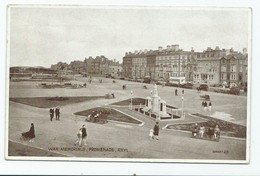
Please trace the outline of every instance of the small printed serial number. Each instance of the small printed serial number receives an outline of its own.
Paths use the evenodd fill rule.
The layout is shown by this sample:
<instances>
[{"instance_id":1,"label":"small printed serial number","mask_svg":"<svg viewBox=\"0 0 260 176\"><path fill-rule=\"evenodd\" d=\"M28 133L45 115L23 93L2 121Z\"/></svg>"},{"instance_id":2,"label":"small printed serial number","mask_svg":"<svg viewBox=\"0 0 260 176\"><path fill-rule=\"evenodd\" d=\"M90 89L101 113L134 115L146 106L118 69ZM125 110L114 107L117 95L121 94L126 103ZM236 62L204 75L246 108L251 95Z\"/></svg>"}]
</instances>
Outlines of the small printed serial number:
<instances>
[{"instance_id":1,"label":"small printed serial number","mask_svg":"<svg viewBox=\"0 0 260 176\"><path fill-rule=\"evenodd\" d=\"M215 150L211 152L213 153L217 153L217 154L221 153L228 154L230 152L227 150Z\"/></svg>"}]
</instances>

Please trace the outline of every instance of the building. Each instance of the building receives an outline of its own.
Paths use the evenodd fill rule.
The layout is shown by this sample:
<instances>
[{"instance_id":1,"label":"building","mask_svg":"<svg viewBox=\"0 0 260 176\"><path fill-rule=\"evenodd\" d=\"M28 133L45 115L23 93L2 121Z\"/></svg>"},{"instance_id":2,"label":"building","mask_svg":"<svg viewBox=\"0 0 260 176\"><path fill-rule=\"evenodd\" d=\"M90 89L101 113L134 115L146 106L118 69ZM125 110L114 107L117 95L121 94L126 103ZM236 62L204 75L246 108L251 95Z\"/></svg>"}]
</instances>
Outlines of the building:
<instances>
[{"instance_id":1,"label":"building","mask_svg":"<svg viewBox=\"0 0 260 176\"><path fill-rule=\"evenodd\" d=\"M143 78L146 76L150 76L151 79L156 80L162 79L166 80L170 77L187 77L187 79L192 79L193 77L190 78L191 74L189 72L188 66L192 69L195 62L194 58L197 53L193 51L184 51L178 47L180 45L168 45L166 49L164 49L160 46L157 50L146 50L142 51L142 50L138 51L126 53L125 57L123 57L123 75L126 77L130 77L134 79Z\"/></svg>"},{"instance_id":2,"label":"building","mask_svg":"<svg viewBox=\"0 0 260 176\"><path fill-rule=\"evenodd\" d=\"M184 51L178 47L180 45L168 45L164 50L161 46L156 50L148 50L131 52L127 52L123 58L123 68L122 72L124 77L135 79L143 78L149 76L153 80L163 80L167 81L171 77L185 77L186 81L191 82L195 84L201 84L203 83L211 85L216 84L223 84L223 82L229 83L236 83L242 85L246 84L247 80L247 57L246 49L244 49L242 54L232 49L221 49L217 46L213 49L209 47L202 52L195 52L192 47L191 51Z\"/></svg>"},{"instance_id":3,"label":"building","mask_svg":"<svg viewBox=\"0 0 260 176\"><path fill-rule=\"evenodd\" d=\"M117 77L121 77L122 75L122 66L123 65L119 64L119 62L113 62L109 67L109 74L112 76Z\"/></svg>"},{"instance_id":4,"label":"building","mask_svg":"<svg viewBox=\"0 0 260 176\"><path fill-rule=\"evenodd\" d=\"M96 56L96 58L92 61L91 66L91 73L96 74L100 74L102 75L109 74L109 66L110 66L112 61L105 57L106 56L100 55L102 56Z\"/></svg>"},{"instance_id":5,"label":"building","mask_svg":"<svg viewBox=\"0 0 260 176\"><path fill-rule=\"evenodd\" d=\"M128 55L127 51L124 58L123 57L122 72L122 76L126 78L131 78L132 76L132 64L133 66L132 61L132 55L131 51Z\"/></svg>"},{"instance_id":6,"label":"building","mask_svg":"<svg viewBox=\"0 0 260 176\"><path fill-rule=\"evenodd\" d=\"M86 71L86 66L84 62L77 60L78 61L73 61L69 64L68 68L69 66L69 70L70 70L74 73L81 73Z\"/></svg>"},{"instance_id":7,"label":"building","mask_svg":"<svg viewBox=\"0 0 260 176\"><path fill-rule=\"evenodd\" d=\"M234 54L230 54L221 58L220 61L221 66L220 69L220 82L222 83L226 82L228 85L234 83L237 85L242 86L247 84L247 66L248 58L247 54L236 53Z\"/></svg>"},{"instance_id":8,"label":"building","mask_svg":"<svg viewBox=\"0 0 260 176\"><path fill-rule=\"evenodd\" d=\"M226 84L235 83L241 85L247 80L247 72L245 69L247 62L247 54L238 53L238 52L233 50L232 48L228 50L224 49L220 50L218 46L214 49L209 48L201 53L197 55L197 66L195 66L194 73L193 83L199 83L199 84L203 83L211 85L216 84Z\"/></svg>"}]
</instances>

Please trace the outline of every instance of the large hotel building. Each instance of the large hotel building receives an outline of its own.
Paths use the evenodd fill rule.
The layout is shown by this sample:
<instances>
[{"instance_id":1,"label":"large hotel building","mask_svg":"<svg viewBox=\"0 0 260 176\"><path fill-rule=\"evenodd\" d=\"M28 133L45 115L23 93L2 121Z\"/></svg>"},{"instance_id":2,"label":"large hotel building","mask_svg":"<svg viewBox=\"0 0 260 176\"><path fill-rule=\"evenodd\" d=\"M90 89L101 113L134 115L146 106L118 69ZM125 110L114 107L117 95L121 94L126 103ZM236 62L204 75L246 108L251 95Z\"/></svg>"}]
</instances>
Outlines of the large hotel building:
<instances>
[{"instance_id":1,"label":"large hotel building","mask_svg":"<svg viewBox=\"0 0 260 176\"><path fill-rule=\"evenodd\" d=\"M135 79L143 78L149 76L153 80L161 80L159 79L167 80L171 77L185 77L186 81L194 83L219 84L224 82L229 83L236 83L240 85L246 84L247 80L247 69L248 57L246 49L243 49L243 53L240 53L231 49L221 49L218 47L212 50L209 46L206 51L200 52L196 52L192 49L189 51L184 51L178 47L180 45L168 45L164 50L161 46L156 50L149 50L130 52L126 52L123 58L123 69L122 73L124 77Z\"/></svg>"}]
</instances>

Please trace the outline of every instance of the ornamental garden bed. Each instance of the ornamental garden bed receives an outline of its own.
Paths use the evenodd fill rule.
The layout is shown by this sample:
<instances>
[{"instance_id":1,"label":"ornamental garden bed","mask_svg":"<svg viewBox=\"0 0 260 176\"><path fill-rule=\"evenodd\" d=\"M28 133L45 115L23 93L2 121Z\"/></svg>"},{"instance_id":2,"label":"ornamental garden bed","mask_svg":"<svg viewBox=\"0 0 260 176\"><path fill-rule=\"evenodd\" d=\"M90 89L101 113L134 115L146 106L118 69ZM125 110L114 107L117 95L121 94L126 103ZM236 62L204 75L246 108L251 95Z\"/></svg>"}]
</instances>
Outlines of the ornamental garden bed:
<instances>
[{"instance_id":1,"label":"ornamental garden bed","mask_svg":"<svg viewBox=\"0 0 260 176\"><path fill-rule=\"evenodd\" d=\"M70 104L79 103L87 101L95 100L104 98L104 96L81 96L77 97L31 97L13 98L9 98L9 101L13 101L14 102L23 104L39 108L49 108L58 106L62 106Z\"/></svg>"},{"instance_id":2,"label":"ornamental garden bed","mask_svg":"<svg viewBox=\"0 0 260 176\"><path fill-rule=\"evenodd\" d=\"M109 119L110 120L121 122L130 123L138 125L140 125L142 122L135 119L114 109L110 108L106 108L99 107L90 109L87 110L74 113L76 115L84 116L86 117L85 121L101 124L107 123ZM95 118L95 116L98 112L99 116L98 118Z\"/></svg>"},{"instance_id":3,"label":"ornamental garden bed","mask_svg":"<svg viewBox=\"0 0 260 176\"><path fill-rule=\"evenodd\" d=\"M221 131L221 135L225 136L241 138L246 138L246 127L241 125L240 125L230 122L222 120L196 113L197 114L191 114L197 116L198 116L207 120L209 121L202 122L196 123L200 126L204 126L206 128L214 127L217 125L218 125ZM174 124L167 126L167 129L173 129L180 130L189 131L191 132L193 128L195 123L191 123L187 124Z\"/></svg>"}]
</instances>

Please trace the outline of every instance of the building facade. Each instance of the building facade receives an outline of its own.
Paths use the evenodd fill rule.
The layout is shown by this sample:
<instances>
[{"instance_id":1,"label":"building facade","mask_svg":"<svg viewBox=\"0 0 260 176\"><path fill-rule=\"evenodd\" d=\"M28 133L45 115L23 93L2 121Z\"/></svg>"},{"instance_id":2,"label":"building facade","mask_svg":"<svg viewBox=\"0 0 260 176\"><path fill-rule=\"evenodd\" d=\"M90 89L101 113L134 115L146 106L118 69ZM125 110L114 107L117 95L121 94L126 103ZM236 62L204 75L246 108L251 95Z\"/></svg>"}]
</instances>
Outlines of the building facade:
<instances>
[{"instance_id":1,"label":"building facade","mask_svg":"<svg viewBox=\"0 0 260 176\"><path fill-rule=\"evenodd\" d=\"M171 77L185 77L186 81L191 82L195 84L207 84L211 85L216 84L223 84L223 82L232 83L236 83L240 85L244 85L247 81L247 64L248 62L246 50L244 49L242 54L232 49L220 49L218 46L214 49L208 48L202 52L195 52L192 47L191 51L184 51L178 47L179 45L169 45L164 49L158 46L158 50L148 50L131 52L127 52L123 58L123 76L134 79L144 78L149 75L152 80L163 80L167 81Z\"/></svg>"},{"instance_id":2,"label":"building facade","mask_svg":"<svg viewBox=\"0 0 260 176\"><path fill-rule=\"evenodd\" d=\"M117 77L121 77L122 75L122 65L118 63L112 63L109 67L109 74L112 76Z\"/></svg>"},{"instance_id":3,"label":"building facade","mask_svg":"<svg viewBox=\"0 0 260 176\"><path fill-rule=\"evenodd\" d=\"M166 49L161 48L163 47L158 47L158 50L146 50L142 51L142 50L138 51L126 53L125 57L123 57L123 75L130 78L134 79L143 78L146 76L150 76L151 79L155 80L159 80L161 79L166 80L172 77L186 77L188 81L194 77L190 73L194 66L193 66L195 62L194 57L196 57L196 52L192 51L184 51L178 47L180 45L168 45Z\"/></svg>"}]
</instances>

